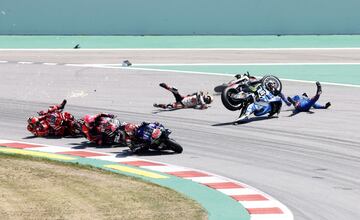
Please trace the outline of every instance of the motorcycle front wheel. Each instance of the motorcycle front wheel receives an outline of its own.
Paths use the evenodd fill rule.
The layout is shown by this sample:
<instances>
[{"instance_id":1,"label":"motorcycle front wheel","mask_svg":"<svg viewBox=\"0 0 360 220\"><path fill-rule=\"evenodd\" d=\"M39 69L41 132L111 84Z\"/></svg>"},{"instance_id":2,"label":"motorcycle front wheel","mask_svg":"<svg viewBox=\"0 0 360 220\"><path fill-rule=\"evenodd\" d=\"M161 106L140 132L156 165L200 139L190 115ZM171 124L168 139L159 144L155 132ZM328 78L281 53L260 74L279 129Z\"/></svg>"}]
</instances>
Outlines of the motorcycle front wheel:
<instances>
[{"instance_id":1,"label":"motorcycle front wheel","mask_svg":"<svg viewBox=\"0 0 360 220\"><path fill-rule=\"evenodd\" d=\"M262 81L262 84L263 88L267 88L266 85L270 82L275 84L275 87L278 92L281 92L282 90L282 84L280 80L280 79L275 76L271 75L267 75L263 77L261 81Z\"/></svg>"},{"instance_id":2,"label":"motorcycle front wheel","mask_svg":"<svg viewBox=\"0 0 360 220\"><path fill-rule=\"evenodd\" d=\"M166 144L169 149L172 150L177 153L182 153L183 151L183 149L181 145L179 144L174 140L170 138L166 140Z\"/></svg>"}]
</instances>

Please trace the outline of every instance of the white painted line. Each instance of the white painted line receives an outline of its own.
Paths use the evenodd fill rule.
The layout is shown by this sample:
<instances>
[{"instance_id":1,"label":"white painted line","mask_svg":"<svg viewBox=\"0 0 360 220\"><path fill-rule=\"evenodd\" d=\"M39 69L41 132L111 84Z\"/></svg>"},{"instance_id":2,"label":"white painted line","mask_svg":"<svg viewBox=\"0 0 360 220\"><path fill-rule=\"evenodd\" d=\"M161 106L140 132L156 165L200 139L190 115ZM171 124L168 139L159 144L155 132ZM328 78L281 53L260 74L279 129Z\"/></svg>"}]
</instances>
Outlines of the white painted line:
<instances>
[{"instance_id":1,"label":"white painted line","mask_svg":"<svg viewBox=\"0 0 360 220\"><path fill-rule=\"evenodd\" d=\"M167 72L186 73L190 74L209 75L226 76L230 76L233 77L233 75L222 73L208 72L188 71L177 70L161 69L143 68L131 67L133 68L125 67L120 67L94 66L90 66L88 67L101 68L112 68L116 69L116 68L120 69L135 70L149 71L158 72ZM338 86L351 87L360 88L360 85L350 84L335 83L327 82L320 82L324 85L331 85ZM280 78L281 80L286 81L296 82L307 83L314 83L315 81L300 80L288 79L284 78Z\"/></svg>"},{"instance_id":2,"label":"white painted line","mask_svg":"<svg viewBox=\"0 0 360 220\"><path fill-rule=\"evenodd\" d=\"M222 178L217 177L213 176L208 176L204 177L198 177L184 178L187 179L192 180L192 181L204 184L209 183L219 183L228 182L228 181Z\"/></svg>"},{"instance_id":3,"label":"white painted line","mask_svg":"<svg viewBox=\"0 0 360 220\"><path fill-rule=\"evenodd\" d=\"M137 68L153 66L156 67L164 67L185 66L280 66L287 65L291 66L302 65L360 65L360 61L358 62L330 62L332 63L325 62L319 63L321 62L305 62L307 63L301 62L295 62L297 63L292 62L286 63L287 62L271 63L162 63L152 64L148 63L140 64L134 64L133 63L131 67L123 67L126 68L131 68L135 67ZM107 63L109 64L69 64L72 65L84 65L98 67L104 66L105 67L122 67L122 64L113 64Z\"/></svg>"},{"instance_id":4,"label":"white painted line","mask_svg":"<svg viewBox=\"0 0 360 220\"><path fill-rule=\"evenodd\" d=\"M59 63L41 63L44 65L57 65Z\"/></svg>"},{"instance_id":5,"label":"white painted line","mask_svg":"<svg viewBox=\"0 0 360 220\"><path fill-rule=\"evenodd\" d=\"M191 170L191 169L183 167L168 165L164 166L147 166L142 168L144 168L155 171L162 172L171 172L186 171ZM153 162L155 162L154 160Z\"/></svg>"},{"instance_id":6,"label":"white painted line","mask_svg":"<svg viewBox=\"0 0 360 220\"><path fill-rule=\"evenodd\" d=\"M38 147L30 148L26 148L26 150L38 151L50 153L54 153L68 151L75 151L74 149L63 147L52 146L48 146L46 147Z\"/></svg>"},{"instance_id":7,"label":"white painted line","mask_svg":"<svg viewBox=\"0 0 360 220\"><path fill-rule=\"evenodd\" d=\"M286 63L288 62L270 63L173 63L165 64L167 63L161 64L135 64L131 65L134 67L159 66L161 67L166 66L164 67L170 66L168 67L175 66L280 66L287 65L291 66L302 65L360 65L360 61L358 62L335 62L330 63L324 62L320 63L314 62L305 62L307 63L295 62L297 63L292 62ZM122 64L96 64L99 65L110 65L117 66Z\"/></svg>"},{"instance_id":8,"label":"white painted line","mask_svg":"<svg viewBox=\"0 0 360 220\"><path fill-rule=\"evenodd\" d=\"M0 144L5 143L12 143L16 141L4 140L0 140Z\"/></svg>"},{"instance_id":9,"label":"white painted line","mask_svg":"<svg viewBox=\"0 0 360 220\"><path fill-rule=\"evenodd\" d=\"M25 61L21 61L16 63L20 64L33 64L35 62Z\"/></svg>"},{"instance_id":10,"label":"white painted line","mask_svg":"<svg viewBox=\"0 0 360 220\"><path fill-rule=\"evenodd\" d=\"M289 216L284 214L252 214L251 216L251 220L286 220L293 219L293 216Z\"/></svg>"},{"instance_id":11,"label":"white painted line","mask_svg":"<svg viewBox=\"0 0 360 220\"><path fill-rule=\"evenodd\" d=\"M360 47L349 47L329 48L331 47L321 48L310 47L306 48L292 47L290 48L80 48L82 49L62 48L19 48L14 49L6 48L0 48L0 51L70 51L75 52L98 51L284 51L291 50L289 51L297 50L301 50L299 51L306 50L360 50Z\"/></svg>"},{"instance_id":12,"label":"white painted line","mask_svg":"<svg viewBox=\"0 0 360 220\"><path fill-rule=\"evenodd\" d=\"M8 63L8 61L0 61L0 63Z\"/></svg>"},{"instance_id":13,"label":"white painted line","mask_svg":"<svg viewBox=\"0 0 360 220\"><path fill-rule=\"evenodd\" d=\"M116 157L116 155L114 154L106 156L98 156L88 157L86 158L95 159L108 161L115 162L125 162L134 161L138 161L139 159L131 157ZM96 152L99 153L104 153L102 152Z\"/></svg>"},{"instance_id":14,"label":"white painted line","mask_svg":"<svg viewBox=\"0 0 360 220\"><path fill-rule=\"evenodd\" d=\"M236 188L234 189L216 189L219 191L227 195L244 195L259 194L259 192L255 190L248 188Z\"/></svg>"}]
</instances>

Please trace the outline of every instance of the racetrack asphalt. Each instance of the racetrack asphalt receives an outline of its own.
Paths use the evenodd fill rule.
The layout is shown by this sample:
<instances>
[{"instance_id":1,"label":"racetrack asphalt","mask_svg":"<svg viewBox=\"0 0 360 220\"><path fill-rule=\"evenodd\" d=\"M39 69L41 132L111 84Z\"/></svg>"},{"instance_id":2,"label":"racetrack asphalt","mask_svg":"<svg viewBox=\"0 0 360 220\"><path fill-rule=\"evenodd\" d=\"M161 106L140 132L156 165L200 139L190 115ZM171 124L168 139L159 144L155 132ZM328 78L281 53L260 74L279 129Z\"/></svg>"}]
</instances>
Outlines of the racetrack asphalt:
<instances>
[{"instance_id":1,"label":"racetrack asphalt","mask_svg":"<svg viewBox=\"0 0 360 220\"><path fill-rule=\"evenodd\" d=\"M68 99L66 110L78 117L103 111L114 113L122 120L139 123L144 120L149 121L158 121L173 130L172 137L182 144L184 150L183 154L144 155L143 158L204 170L244 182L269 194L290 208L297 220L336 220L340 219L355 220L360 216L360 157L359 110L360 106L358 95L360 88L324 85L320 102L332 101L331 109L325 110L313 110L314 114L302 113L289 118L291 108L285 107L278 118L258 120L235 126L230 123L238 116L238 112L230 112L223 107L219 96L215 96L215 101L208 110L196 110L190 109L167 112L156 112L152 106L154 102L173 102L173 97L169 92L159 87L157 83L164 82L175 86L184 94L204 89L212 92L213 86L229 81L232 77L224 76L155 72L138 70L112 69L34 64L2 63L0 67L1 82L0 91L0 138L38 143L75 147L84 147L88 149L110 152L118 152L125 155L129 154L126 148L97 148L81 143L86 140L82 138L32 138L26 129L26 118L51 104L60 103L64 97ZM113 63L114 59L107 61L103 56L82 52L68 58L60 52L42 52L1 52L1 60L23 61L53 62L62 63ZM210 51L194 56L195 58L162 54L155 51L142 55L141 61L151 63L178 62L181 57L185 60L234 61L233 54L224 52L221 56ZM315 84L284 81L284 91L287 96L306 92L310 95L316 91ZM121 60L132 56L122 51L109 55L104 52L94 52ZM309 60L317 60L310 54L304 55ZM344 62L345 57L339 56L339 62ZM288 61L287 55L278 59ZM261 59L262 51L255 56Z\"/></svg>"}]
</instances>

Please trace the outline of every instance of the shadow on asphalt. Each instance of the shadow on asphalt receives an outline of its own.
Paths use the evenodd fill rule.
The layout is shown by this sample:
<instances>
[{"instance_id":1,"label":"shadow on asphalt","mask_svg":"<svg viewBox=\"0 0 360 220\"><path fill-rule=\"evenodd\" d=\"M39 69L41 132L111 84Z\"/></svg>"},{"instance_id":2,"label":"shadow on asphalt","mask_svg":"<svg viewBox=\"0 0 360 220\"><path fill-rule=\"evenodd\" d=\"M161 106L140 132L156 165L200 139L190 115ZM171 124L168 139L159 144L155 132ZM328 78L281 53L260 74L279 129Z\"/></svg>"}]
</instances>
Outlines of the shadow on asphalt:
<instances>
[{"instance_id":1,"label":"shadow on asphalt","mask_svg":"<svg viewBox=\"0 0 360 220\"><path fill-rule=\"evenodd\" d=\"M78 149L95 148L112 148L123 147L125 146L115 145L100 145L100 146L94 143L91 143L87 141L84 141L80 143L70 143L70 145L75 145L75 146L71 148L74 149Z\"/></svg>"},{"instance_id":2,"label":"shadow on asphalt","mask_svg":"<svg viewBox=\"0 0 360 220\"><path fill-rule=\"evenodd\" d=\"M23 137L22 139L32 139L37 138L52 139L59 139L66 138L64 139L69 138L80 138L84 137L82 135L74 136L67 136L63 137L59 136L50 136L40 137L32 135L32 136Z\"/></svg>"},{"instance_id":3,"label":"shadow on asphalt","mask_svg":"<svg viewBox=\"0 0 360 220\"><path fill-rule=\"evenodd\" d=\"M235 121L222 123L213 124L212 126L221 126L234 125L238 125L245 124L258 121L269 120L269 119L278 118L277 116L270 117L266 116L261 116L263 117L255 117L245 120L239 122Z\"/></svg>"},{"instance_id":4,"label":"shadow on asphalt","mask_svg":"<svg viewBox=\"0 0 360 220\"><path fill-rule=\"evenodd\" d=\"M138 153L134 153L130 150L129 149L119 152L111 152L116 154L116 157L122 158L120 157L135 156L155 156L166 155L170 155L177 154L177 153L170 151L161 151L149 150L144 152Z\"/></svg>"}]
</instances>

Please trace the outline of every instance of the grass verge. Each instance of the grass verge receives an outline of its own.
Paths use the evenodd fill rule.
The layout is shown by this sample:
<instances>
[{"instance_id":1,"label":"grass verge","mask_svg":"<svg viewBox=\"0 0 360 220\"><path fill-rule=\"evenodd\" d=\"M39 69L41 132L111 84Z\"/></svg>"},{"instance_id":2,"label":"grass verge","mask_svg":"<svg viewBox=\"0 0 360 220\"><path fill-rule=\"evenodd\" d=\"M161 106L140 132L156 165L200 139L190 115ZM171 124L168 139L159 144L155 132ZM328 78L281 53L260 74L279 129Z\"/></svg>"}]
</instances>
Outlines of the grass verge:
<instances>
[{"instance_id":1,"label":"grass verge","mask_svg":"<svg viewBox=\"0 0 360 220\"><path fill-rule=\"evenodd\" d=\"M200 205L178 193L169 189L126 176L113 173L89 166L79 165L20 155L0 154L0 219L141 219L154 219L159 220L164 219L206 219L207 215Z\"/></svg>"}]
</instances>

